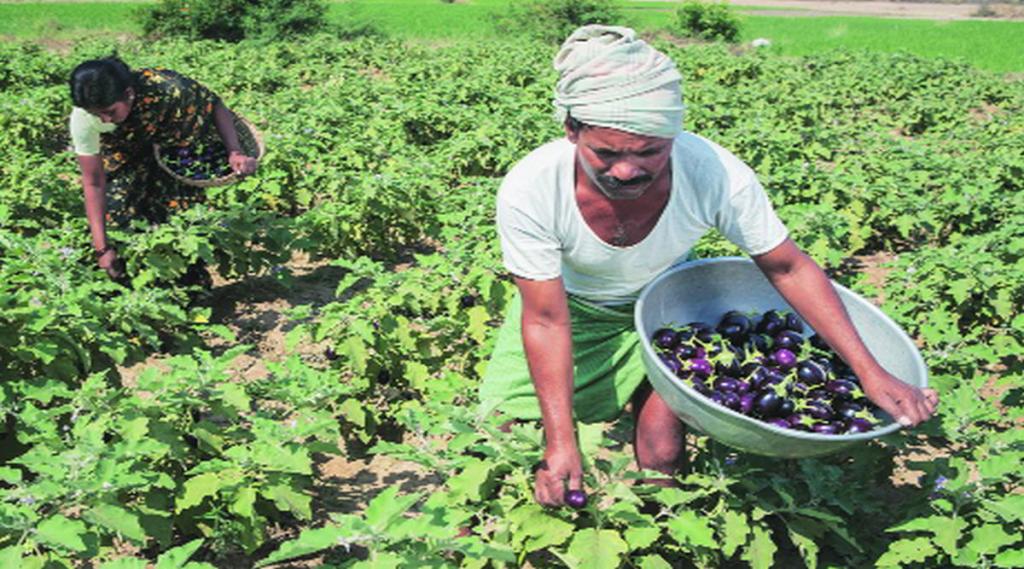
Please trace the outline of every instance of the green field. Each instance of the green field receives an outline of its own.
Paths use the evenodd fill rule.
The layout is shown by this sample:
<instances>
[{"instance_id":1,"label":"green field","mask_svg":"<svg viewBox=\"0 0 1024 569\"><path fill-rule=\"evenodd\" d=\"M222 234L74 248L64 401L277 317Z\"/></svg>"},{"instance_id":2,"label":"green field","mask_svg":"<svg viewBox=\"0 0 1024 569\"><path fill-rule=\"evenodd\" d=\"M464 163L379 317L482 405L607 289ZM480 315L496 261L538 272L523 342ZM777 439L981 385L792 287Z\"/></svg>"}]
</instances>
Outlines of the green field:
<instances>
[{"instance_id":1,"label":"green field","mask_svg":"<svg viewBox=\"0 0 1024 569\"><path fill-rule=\"evenodd\" d=\"M834 16L828 17L796 17L743 15L743 42L762 37L773 41L772 50L782 55L808 55L834 49L862 49L886 52L903 51L929 57L960 58L980 68L998 72L1024 72L1024 50L1019 48L1019 39L1024 36L1024 21L943 21ZM408 39L468 39L485 40L494 36L493 18L508 4L508 0L476 0L464 3L448 4L433 0L354 1L333 3L330 17L337 22L358 20L371 22L388 35ZM139 27L130 14L142 2L84 3L32 3L0 4L0 37L70 39L83 35L100 35L108 33L139 33ZM664 2L627 2L624 23L649 32L672 29L675 20L672 6Z\"/></svg>"},{"instance_id":2,"label":"green field","mask_svg":"<svg viewBox=\"0 0 1024 569\"><path fill-rule=\"evenodd\" d=\"M871 302L913 341L942 400L933 419L915 428L856 442L832 454L798 460L768 457L718 444L699 423L685 438L688 463L669 488L647 484L635 467L634 416L575 426L588 501L582 509L544 508L535 500L535 472L547 453L542 423L487 412L478 393L517 288L503 263L494 205L505 176L523 157L565 132L552 115L553 45L537 39L493 36L489 25L498 0L450 5L435 1L363 2L361 11L395 37L315 35L301 39L239 42L133 37L128 4L0 5L0 21L12 35L46 41L0 41L0 392L0 569L235 569L522 568L549 569L1024 568L1024 242L1024 81L942 58L867 50L783 56L795 49L778 38L767 52L653 36L681 73L687 109L683 126L732 152L755 172L789 236L838 283ZM113 50L134 68L163 66L198 80L258 129L267 149L254 176L204 191L202 200L158 223L108 224L108 237L130 278L113 280L99 266L85 214L81 169L68 145L69 69ZM800 431L853 433L860 421L892 419L876 413L843 363L780 331L771 337L763 314L746 340L696 334L639 346L676 345L648 375L687 382L699 404L697 364L724 404L743 412L741 392L756 397L745 430L765 419ZM886 370L921 377L900 360L878 315L859 324ZM738 255L738 246L713 230L691 249L695 259ZM656 32L658 12L639 4L629 15ZM821 29L861 20L832 18L779 23L817 22ZM947 27L980 36L999 26ZM846 30L852 45L885 46ZM192 285L203 268L209 267L212 287ZM172 197L132 184L148 201ZM152 157L149 138L140 141L139 159ZM675 329L667 300L662 325ZM951 45L951 56L982 51ZM682 290L674 302L699 307ZM707 312L730 302L699 304Z\"/></svg>"}]
</instances>

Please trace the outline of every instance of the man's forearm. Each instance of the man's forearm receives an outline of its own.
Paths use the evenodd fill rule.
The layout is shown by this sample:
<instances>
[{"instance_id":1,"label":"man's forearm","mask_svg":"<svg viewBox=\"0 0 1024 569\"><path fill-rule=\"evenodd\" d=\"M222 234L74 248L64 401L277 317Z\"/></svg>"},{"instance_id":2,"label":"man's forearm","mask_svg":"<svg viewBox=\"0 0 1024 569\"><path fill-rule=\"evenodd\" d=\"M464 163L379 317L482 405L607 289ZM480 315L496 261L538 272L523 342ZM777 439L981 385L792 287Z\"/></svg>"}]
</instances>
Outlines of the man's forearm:
<instances>
[{"instance_id":1,"label":"man's forearm","mask_svg":"<svg viewBox=\"0 0 1024 569\"><path fill-rule=\"evenodd\" d=\"M547 445L551 447L560 448L576 446L573 416L573 377L570 328L564 326L523 322L523 331L524 350L539 402Z\"/></svg>"},{"instance_id":2,"label":"man's forearm","mask_svg":"<svg viewBox=\"0 0 1024 569\"><path fill-rule=\"evenodd\" d=\"M827 276L814 261L805 255L801 255L790 271L769 276L774 286L787 301L807 322L851 367L858 377L872 377L879 369L879 365L863 343Z\"/></svg>"}]
</instances>

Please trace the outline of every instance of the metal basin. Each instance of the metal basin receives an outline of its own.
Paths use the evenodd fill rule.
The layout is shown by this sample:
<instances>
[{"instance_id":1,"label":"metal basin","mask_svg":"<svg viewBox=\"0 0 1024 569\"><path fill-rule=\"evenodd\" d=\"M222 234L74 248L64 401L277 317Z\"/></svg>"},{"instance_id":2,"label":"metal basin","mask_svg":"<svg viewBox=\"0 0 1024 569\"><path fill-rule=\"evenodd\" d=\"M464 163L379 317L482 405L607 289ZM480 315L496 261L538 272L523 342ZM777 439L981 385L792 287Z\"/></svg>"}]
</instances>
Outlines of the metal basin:
<instances>
[{"instance_id":1,"label":"metal basin","mask_svg":"<svg viewBox=\"0 0 1024 569\"><path fill-rule=\"evenodd\" d=\"M869 432L844 435L828 435L793 430L772 426L714 403L677 378L660 361L648 340L657 329L667 324L684 324L695 320L716 324L721 315L730 310L749 311L792 310L750 258L726 257L693 261L671 268L651 282L642 292L635 307L635 325L642 338L643 357L648 376L654 388L685 423L722 443L747 452L769 456L795 458L816 456L836 452L852 445L897 431L901 427L889 415L881 413L882 425ZM920 387L927 387L928 371L919 352L905 332L875 306L847 288L833 284L855 327L869 350L885 369L904 382Z\"/></svg>"}]
</instances>

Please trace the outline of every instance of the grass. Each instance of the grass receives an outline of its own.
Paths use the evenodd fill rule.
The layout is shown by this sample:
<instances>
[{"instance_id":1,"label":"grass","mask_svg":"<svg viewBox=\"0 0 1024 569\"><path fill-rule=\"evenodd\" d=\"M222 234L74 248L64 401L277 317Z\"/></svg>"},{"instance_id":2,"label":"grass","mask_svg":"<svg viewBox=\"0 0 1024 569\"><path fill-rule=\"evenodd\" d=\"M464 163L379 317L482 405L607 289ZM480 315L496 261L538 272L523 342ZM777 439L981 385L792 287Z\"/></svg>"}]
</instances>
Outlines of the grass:
<instances>
[{"instance_id":1,"label":"grass","mask_svg":"<svg viewBox=\"0 0 1024 569\"><path fill-rule=\"evenodd\" d=\"M809 55L836 48L867 49L886 52L903 51L926 57L940 57L965 60L980 68L997 72L1024 72L1024 51L1021 47L1021 40L1024 36L1024 21L981 21L977 20L943 21L854 17L812 17L746 16L743 21L743 40L749 41L755 38L769 38L772 42L772 49L784 55Z\"/></svg>"},{"instance_id":2,"label":"grass","mask_svg":"<svg viewBox=\"0 0 1024 569\"><path fill-rule=\"evenodd\" d=\"M143 2L125 2L29 3L0 3L0 38L7 37L22 39L44 38L51 39L72 39L86 33L90 35L110 33L140 33L140 28L131 16L132 11Z\"/></svg>"},{"instance_id":3,"label":"grass","mask_svg":"<svg viewBox=\"0 0 1024 569\"><path fill-rule=\"evenodd\" d=\"M772 40L772 50L782 55L801 56L839 48L910 52L921 56L963 59L980 68L998 72L1024 72L1024 51L1019 46L1024 33L1024 21L943 21L836 16L816 17L752 16L741 13L744 42L760 37ZM445 3L438 0L353 0L332 3L329 14L331 21L342 22L354 18L371 21L386 34L403 39L458 39L486 41L494 36L493 20L511 0L474 0L456 3ZM139 33L139 27L130 12L144 2L54 2L36 3L0 3L0 37L72 39L84 34ZM647 31L671 29L675 22L674 5L661 2L626 2L625 24Z\"/></svg>"}]
</instances>

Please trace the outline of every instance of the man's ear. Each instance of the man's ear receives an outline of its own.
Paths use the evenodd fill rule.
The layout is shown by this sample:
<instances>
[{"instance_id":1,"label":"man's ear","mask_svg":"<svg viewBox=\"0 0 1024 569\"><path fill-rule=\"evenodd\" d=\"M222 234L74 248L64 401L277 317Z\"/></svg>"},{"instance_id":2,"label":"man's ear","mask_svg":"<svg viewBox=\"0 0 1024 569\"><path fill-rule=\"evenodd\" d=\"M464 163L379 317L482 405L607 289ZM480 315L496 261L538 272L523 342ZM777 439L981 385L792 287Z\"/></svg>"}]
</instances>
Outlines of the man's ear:
<instances>
[{"instance_id":1,"label":"man's ear","mask_svg":"<svg viewBox=\"0 0 1024 569\"><path fill-rule=\"evenodd\" d=\"M564 122L564 127L567 139L575 145L578 141L579 135L579 129L575 129L571 128L569 123L567 120L565 124Z\"/></svg>"}]
</instances>

